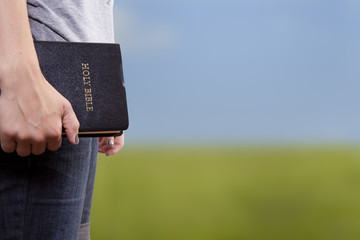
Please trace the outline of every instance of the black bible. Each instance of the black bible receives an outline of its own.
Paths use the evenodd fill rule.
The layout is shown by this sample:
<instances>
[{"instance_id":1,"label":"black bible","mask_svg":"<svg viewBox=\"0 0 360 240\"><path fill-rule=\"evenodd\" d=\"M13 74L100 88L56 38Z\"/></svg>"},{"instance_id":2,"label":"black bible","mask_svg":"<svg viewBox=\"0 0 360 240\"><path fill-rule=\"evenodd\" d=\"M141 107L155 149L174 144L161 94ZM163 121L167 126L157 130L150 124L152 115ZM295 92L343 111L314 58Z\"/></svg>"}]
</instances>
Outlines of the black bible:
<instances>
[{"instance_id":1,"label":"black bible","mask_svg":"<svg viewBox=\"0 0 360 240\"><path fill-rule=\"evenodd\" d=\"M69 100L80 123L79 136L85 137L90 136L110 136L118 134L127 129L129 123L125 88L124 81L120 48L119 44L107 43L77 43L61 42L35 41L35 46L42 72L47 81L68 100Z\"/></svg>"}]
</instances>

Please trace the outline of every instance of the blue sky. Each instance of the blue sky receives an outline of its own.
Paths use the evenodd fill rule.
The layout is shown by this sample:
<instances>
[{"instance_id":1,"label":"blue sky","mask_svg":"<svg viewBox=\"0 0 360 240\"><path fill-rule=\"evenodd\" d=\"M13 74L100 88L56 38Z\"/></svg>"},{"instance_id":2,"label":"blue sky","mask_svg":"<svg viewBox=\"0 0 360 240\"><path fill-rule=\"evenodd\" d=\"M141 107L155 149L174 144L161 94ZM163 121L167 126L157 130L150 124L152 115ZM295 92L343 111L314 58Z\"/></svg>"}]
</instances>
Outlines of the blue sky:
<instances>
[{"instance_id":1,"label":"blue sky","mask_svg":"<svg viewBox=\"0 0 360 240\"><path fill-rule=\"evenodd\" d=\"M360 2L353 0L286 0L207 0L124 0L115 2L115 13L116 41L120 43L122 48L130 118L130 126L126 138L131 142L175 142L282 141L352 141L360 139L360 26Z\"/></svg>"}]
</instances>

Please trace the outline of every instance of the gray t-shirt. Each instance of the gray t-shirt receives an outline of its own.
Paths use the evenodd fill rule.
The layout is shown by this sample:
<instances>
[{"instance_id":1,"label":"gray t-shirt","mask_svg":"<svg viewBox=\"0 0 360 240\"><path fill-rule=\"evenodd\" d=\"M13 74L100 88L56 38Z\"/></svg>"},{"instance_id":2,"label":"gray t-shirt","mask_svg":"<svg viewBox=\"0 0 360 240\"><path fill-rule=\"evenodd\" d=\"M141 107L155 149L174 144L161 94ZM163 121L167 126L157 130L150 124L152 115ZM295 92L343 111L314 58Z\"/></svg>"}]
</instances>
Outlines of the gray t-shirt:
<instances>
[{"instance_id":1,"label":"gray t-shirt","mask_svg":"<svg viewBox=\"0 0 360 240\"><path fill-rule=\"evenodd\" d=\"M27 0L29 20L33 36L35 40L59 41L82 42L100 42L109 43L114 42L113 23L113 0Z\"/></svg>"}]
</instances>

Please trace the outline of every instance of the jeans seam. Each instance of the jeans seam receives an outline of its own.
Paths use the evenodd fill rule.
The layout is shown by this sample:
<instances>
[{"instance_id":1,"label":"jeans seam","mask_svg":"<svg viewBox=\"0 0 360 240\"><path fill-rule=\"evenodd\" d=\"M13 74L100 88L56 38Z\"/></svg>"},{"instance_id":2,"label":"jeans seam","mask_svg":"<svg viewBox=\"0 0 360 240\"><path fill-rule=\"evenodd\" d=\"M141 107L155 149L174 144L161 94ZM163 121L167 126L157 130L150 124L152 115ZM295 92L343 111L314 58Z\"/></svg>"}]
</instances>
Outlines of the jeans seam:
<instances>
[{"instance_id":1,"label":"jeans seam","mask_svg":"<svg viewBox=\"0 0 360 240\"><path fill-rule=\"evenodd\" d=\"M30 173L31 160L31 156L28 156L27 174L26 191L25 197L26 195L26 197L24 201L24 211L23 220L22 239L25 239L25 226L27 214L28 206L28 200L29 196L28 195L29 191Z\"/></svg>"}]
</instances>

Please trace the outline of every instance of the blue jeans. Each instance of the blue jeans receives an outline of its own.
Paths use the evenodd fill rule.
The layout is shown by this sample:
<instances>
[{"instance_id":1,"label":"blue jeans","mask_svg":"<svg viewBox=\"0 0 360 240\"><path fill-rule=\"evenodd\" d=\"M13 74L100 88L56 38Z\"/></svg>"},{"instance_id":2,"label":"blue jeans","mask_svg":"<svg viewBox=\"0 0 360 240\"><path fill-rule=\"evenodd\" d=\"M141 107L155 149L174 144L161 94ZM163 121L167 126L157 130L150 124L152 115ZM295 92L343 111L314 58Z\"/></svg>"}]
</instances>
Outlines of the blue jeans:
<instances>
[{"instance_id":1,"label":"blue jeans","mask_svg":"<svg viewBox=\"0 0 360 240\"><path fill-rule=\"evenodd\" d=\"M55 152L48 151L39 156L19 157L16 153L6 154L0 148L0 239L49 240L74 240L78 239L80 224L88 224L90 220L90 212L95 174L98 142L98 138L81 138L79 145L73 146L65 138L60 149Z\"/></svg>"}]
</instances>

